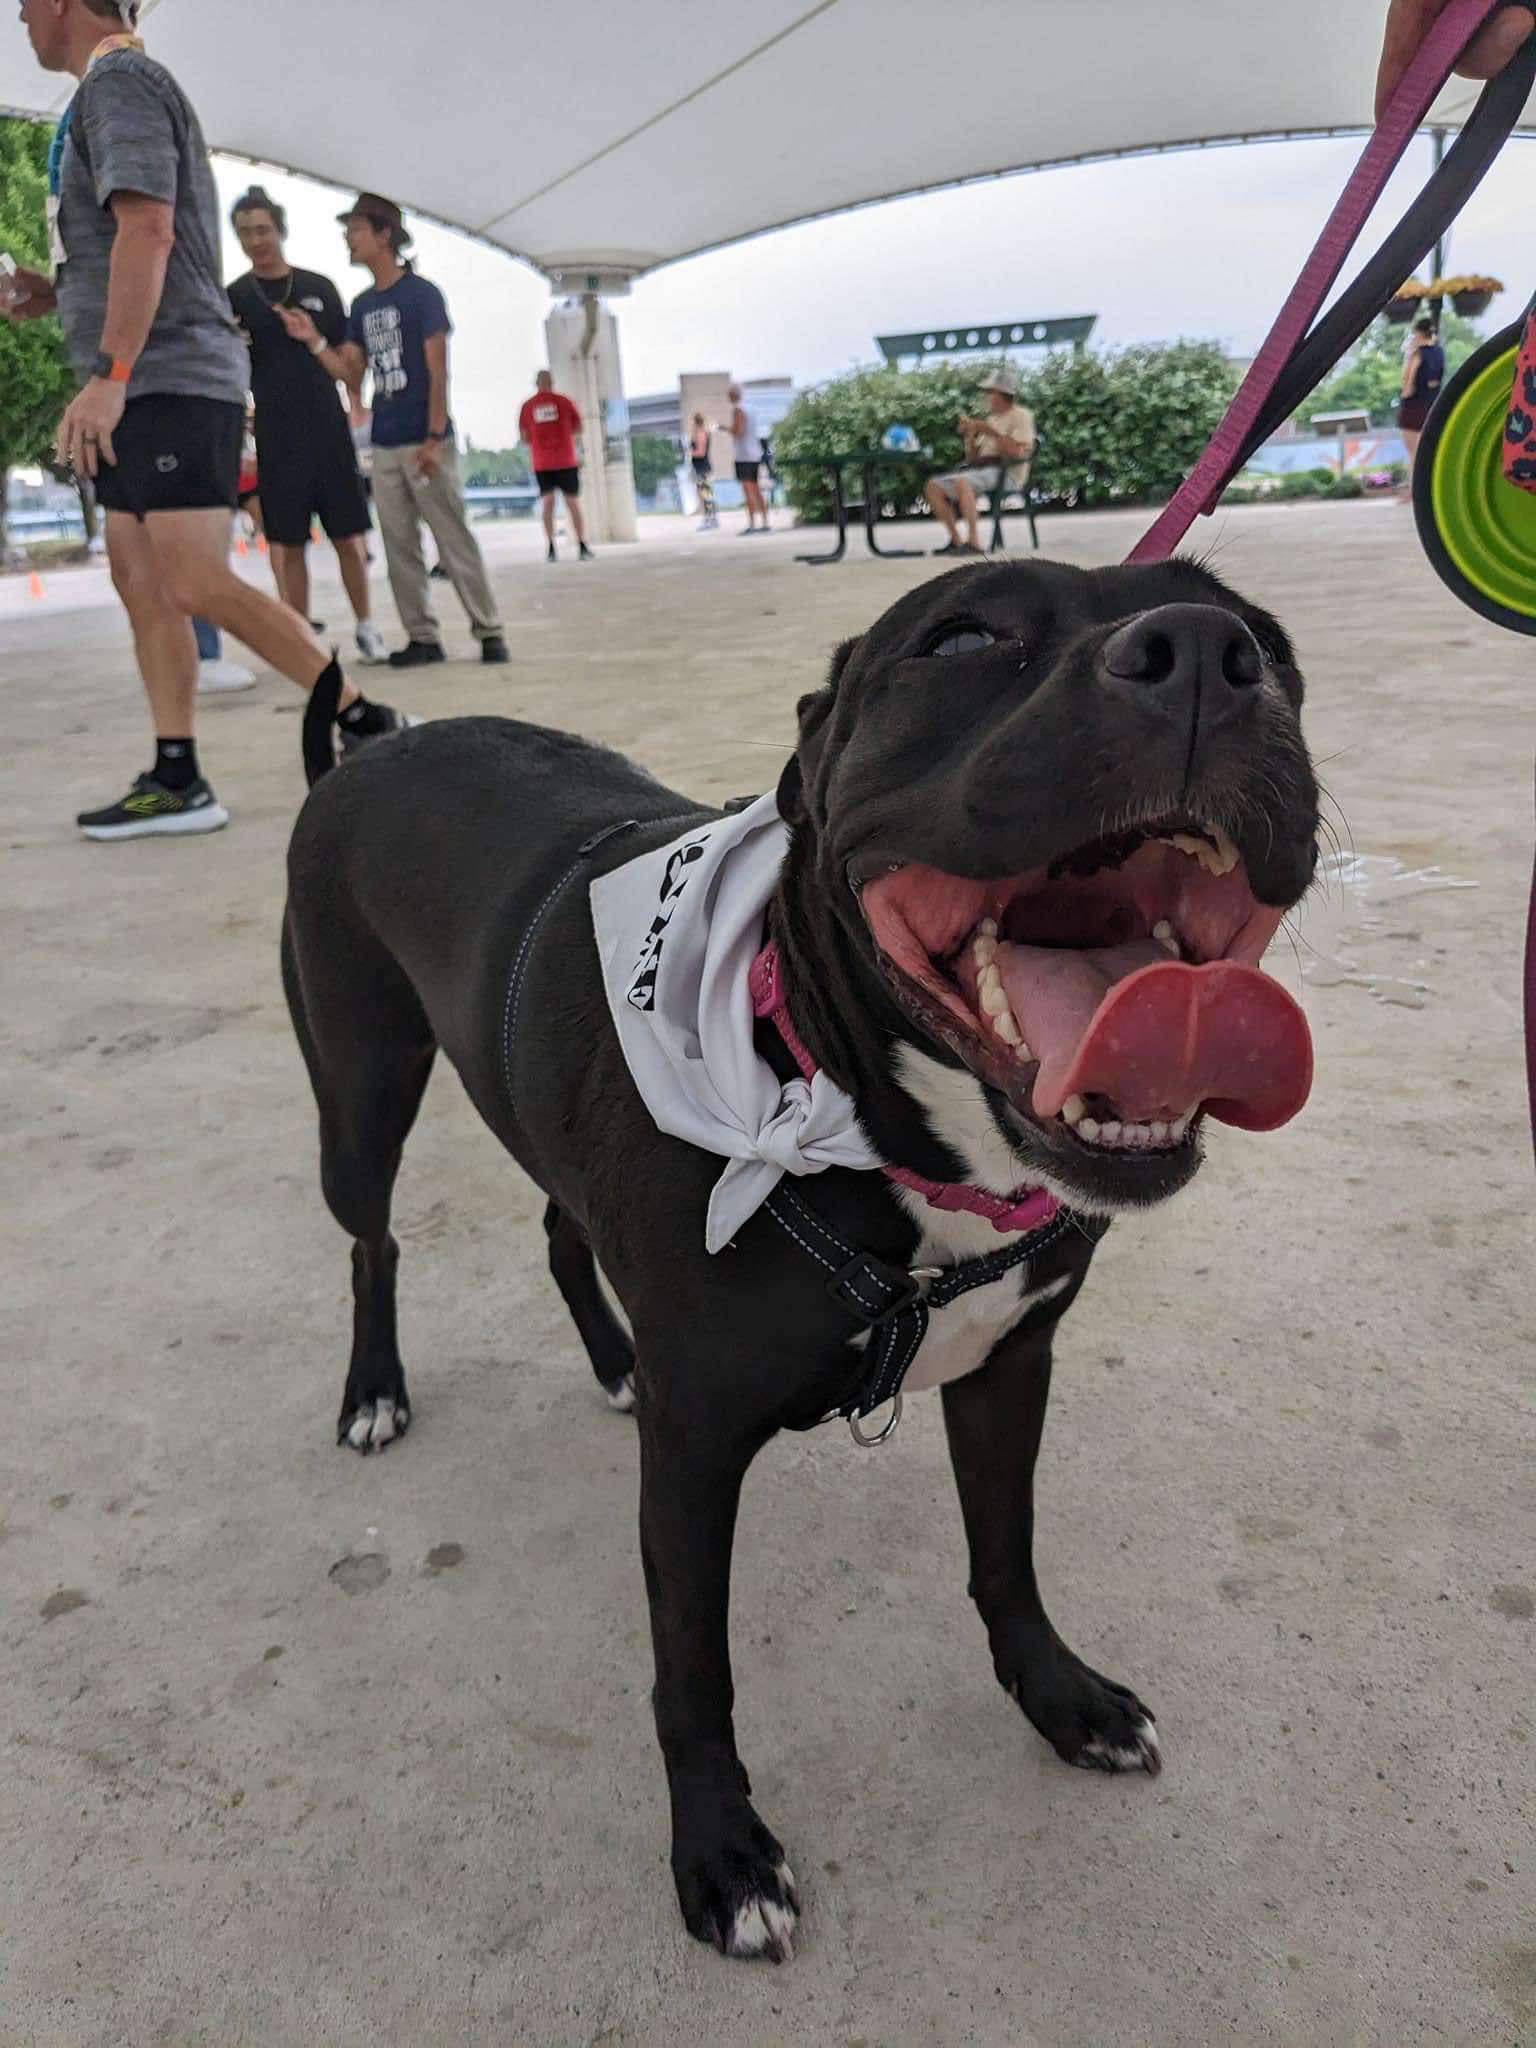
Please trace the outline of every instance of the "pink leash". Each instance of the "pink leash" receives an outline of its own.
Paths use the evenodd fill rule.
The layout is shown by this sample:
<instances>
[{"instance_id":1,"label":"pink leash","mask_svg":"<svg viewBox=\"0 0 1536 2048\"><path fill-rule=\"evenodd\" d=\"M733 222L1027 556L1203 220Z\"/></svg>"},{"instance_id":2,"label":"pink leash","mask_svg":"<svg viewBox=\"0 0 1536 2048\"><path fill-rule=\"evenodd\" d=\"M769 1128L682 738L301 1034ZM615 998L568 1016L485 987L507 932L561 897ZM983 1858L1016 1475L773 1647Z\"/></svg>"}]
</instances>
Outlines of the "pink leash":
<instances>
[{"instance_id":1,"label":"pink leash","mask_svg":"<svg viewBox=\"0 0 1536 2048\"><path fill-rule=\"evenodd\" d=\"M1303 343L1388 181L1464 49L1505 0L1453 0L1437 20L1390 101L1283 308L1223 420L1188 477L1127 559L1132 563L1166 560L1184 539L1197 516L1214 512L1222 491L1243 462L1248 438L1296 350ZM1536 1148L1536 878L1533 874L1524 963L1525 1048L1533 1143Z\"/></svg>"},{"instance_id":2,"label":"pink leash","mask_svg":"<svg viewBox=\"0 0 1536 2048\"><path fill-rule=\"evenodd\" d=\"M999 1196L969 1185L931 1181L902 1168L882 1166L881 1171L892 1181L922 1196L930 1206L944 1211L970 1213L987 1219L998 1232L1027 1232L1054 1221L1061 1205L1045 1189L1017 1190L1010 1196ZM821 1070L795 1029L782 988L777 947L770 941L753 961L748 980L756 1017L772 1022L807 1082Z\"/></svg>"},{"instance_id":3,"label":"pink leash","mask_svg":"<svg viewBox=\"0 0 1536 2048\"><path fill-rule=\"evenodd\" d=\"M1236 468L1249 433L1296 348L1304 340L1387 183L1464 50L1487 19L1508 0L1451 0L1415 57L1374 132L1271 331L1226 414L1191 473L1127 559L1132 562L1165 560L1175 551L1198 515L1211 513Z\"/></svg>"}]
</instances>

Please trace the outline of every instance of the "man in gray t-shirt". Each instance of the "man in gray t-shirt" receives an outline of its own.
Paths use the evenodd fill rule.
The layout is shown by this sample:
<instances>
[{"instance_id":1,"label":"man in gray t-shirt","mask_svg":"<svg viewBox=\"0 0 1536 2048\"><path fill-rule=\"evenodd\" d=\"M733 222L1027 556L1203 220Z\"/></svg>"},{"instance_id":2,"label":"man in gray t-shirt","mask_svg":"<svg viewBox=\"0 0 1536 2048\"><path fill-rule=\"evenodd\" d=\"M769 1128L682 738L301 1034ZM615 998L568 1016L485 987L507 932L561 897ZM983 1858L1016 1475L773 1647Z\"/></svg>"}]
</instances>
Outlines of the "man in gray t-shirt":
<instances>
[{"instance_id":1,"label":"man in gray t-shirt","mask_svg":"<svg viewBox=\"0 0 1536 2048\"><path fill-rule=\"evenodd\" d=\"M155 321L127 385L128 399L159 393L223 400L244 409L249 381L248 355L222 286L217 191L197 115L168 71L143 52L125 46L102 55L91 65L69 109L67 139L60 165L59 225L64 257L56 278L59 311L74 368L84 384L98 350L118 225L110 204L114 192L133 192L171 206L173 234Z\"/></svg>"},{"instance_id":2,"label":"man in gray t-shirt","mask_svg":"<svg viewBox=\"0 0 1536 2048\"><path fill-rule=\"evenodd\" d=\"M135 30L140 0L22 0L21 17L40 65L81 81L56 133L49 169L53 280L19 269L0 297L0 314L18 320L59 312L81 388L57 430L59 458L96 483L115 583L129 616L156 735L156 761L120 801L77 820L93 840L208 832L229 821L199 769L193 732L198 669L193 613L230 632L303 689L336 689L343 748L400 728L400 714L361 698L299 614L235 575L228 561L250 371L246 351L222 286L216 191L197 115L168 71L147 55Z\"/></svg>"}]
</instances>

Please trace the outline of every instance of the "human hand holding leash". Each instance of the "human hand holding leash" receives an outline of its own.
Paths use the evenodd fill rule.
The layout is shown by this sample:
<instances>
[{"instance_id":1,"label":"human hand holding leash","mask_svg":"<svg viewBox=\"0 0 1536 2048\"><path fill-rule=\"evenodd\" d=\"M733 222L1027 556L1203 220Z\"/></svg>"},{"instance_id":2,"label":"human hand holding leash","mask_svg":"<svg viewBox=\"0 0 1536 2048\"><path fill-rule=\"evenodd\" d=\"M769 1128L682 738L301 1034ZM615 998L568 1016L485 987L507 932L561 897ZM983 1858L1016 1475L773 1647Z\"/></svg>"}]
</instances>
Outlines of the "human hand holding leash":
<instances>
[{"instance_id":1,"label":"human hand holding leash","mask_svg":"<svg viewBox=\"0 0 1536 2048\"><path fill-rule=\"evenodd\" d=\"M1376 90L1375 113L1379 120L1413 58L1450 0L1390 0ZM1504 7L1471 43L1457 67L1458 75L1475 79L1488 79L1499 75L1536 26L1536 6L1523 4Z\"/></svg>"}]
</instances>

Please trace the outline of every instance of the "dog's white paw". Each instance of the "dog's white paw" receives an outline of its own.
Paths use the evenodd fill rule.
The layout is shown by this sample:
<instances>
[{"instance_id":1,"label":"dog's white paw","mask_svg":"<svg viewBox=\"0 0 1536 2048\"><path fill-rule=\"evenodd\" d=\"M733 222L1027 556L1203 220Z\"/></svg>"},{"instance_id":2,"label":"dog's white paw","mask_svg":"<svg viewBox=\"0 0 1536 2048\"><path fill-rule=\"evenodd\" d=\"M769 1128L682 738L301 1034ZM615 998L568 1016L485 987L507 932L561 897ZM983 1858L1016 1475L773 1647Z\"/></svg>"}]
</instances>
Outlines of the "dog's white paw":
<instances>
[{"instance_id":1,"label":"dog's white paw","mask_svg":"<svg viewBox=\"0 0 1536 2048\"><path fill-rule=\"evenodd\" d=\"M373 1402L364 1402L343 1423L338 1439L365 1456L372 1451L381 1451L391 1442L404 1434L409 1425L410 1412L405 1403L385 1397Z\"/></svg>"},{"instance_id":2,"label":"dog's white paw","mask_svg":"<svg viewBox=\"0 0 1536 2048\"><path fill-rule=\"evenodd\" d=\"M770 1958L776 1962L787 1962L793 1959L793 1940L798 1918L793 1901L796 1895L794 1875L786 1861L778 1866L776 1874L783 1893L782 1903L763 1894L753 1895L738 1907L726 1939L726 1954L739 1959Z\"/></svg>"},{"instance_id":3,"label":"dog's white paw","mask_svg":"<svg viewBox=\"0 0 1536 2048\"><path fill-rule=\"evenodd\" d=\"M637 1404L637 1399L633 1373L626 1375L615 1387L605 1389L606 1398L610 1407L617 1412L626 1414L634 1412Z\"/></svg>"},{"instance_id":4,"label":"dog's white paw","mask_svg":"<svg viewBox=\"0 0 1536 2048\"><path fill-rule=\"evenodd\" d=\"M1100 1736L1094 1736L1083 1747L1076 1760L1080 1767L1115 1773L1141 1770L1152 1776L1160 1775L1162 1767L1161 1749L1156 1729L1150 1719L1142 1718L1134 1724L1131 1744L1117 1745Z\"/></svg>"}]
</instances>

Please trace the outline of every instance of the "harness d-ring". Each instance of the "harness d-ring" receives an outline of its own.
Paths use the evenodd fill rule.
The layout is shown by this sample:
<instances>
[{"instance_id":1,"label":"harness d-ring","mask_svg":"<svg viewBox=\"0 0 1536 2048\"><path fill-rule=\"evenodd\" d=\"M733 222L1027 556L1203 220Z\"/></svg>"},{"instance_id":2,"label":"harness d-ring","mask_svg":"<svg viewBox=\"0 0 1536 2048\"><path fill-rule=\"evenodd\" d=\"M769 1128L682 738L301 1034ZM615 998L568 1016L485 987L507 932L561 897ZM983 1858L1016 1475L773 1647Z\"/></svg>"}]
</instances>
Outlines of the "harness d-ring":
<instances>
[{"instance_id":1,"label":"harness d-ring","mask_svg":"<svg viewBox=\"0 0 1536 2048\"><path fill-rule=\"evenodd\" d=\"M873 1448L884 1444L893 1434L900 1422L903 1411L903 1395L898 1391L892 1398L892 1412L887 1422L877 1434L869 1435L861 1433L860 1426L861 1417L853 1416L848 1417L850 1434L854 1443L863 1448Z\"/></svg>"}]
</instances>

